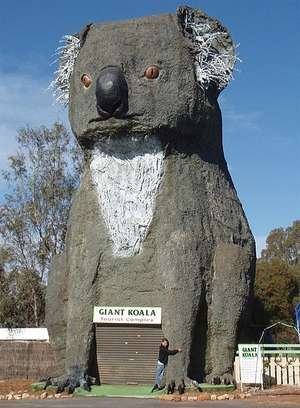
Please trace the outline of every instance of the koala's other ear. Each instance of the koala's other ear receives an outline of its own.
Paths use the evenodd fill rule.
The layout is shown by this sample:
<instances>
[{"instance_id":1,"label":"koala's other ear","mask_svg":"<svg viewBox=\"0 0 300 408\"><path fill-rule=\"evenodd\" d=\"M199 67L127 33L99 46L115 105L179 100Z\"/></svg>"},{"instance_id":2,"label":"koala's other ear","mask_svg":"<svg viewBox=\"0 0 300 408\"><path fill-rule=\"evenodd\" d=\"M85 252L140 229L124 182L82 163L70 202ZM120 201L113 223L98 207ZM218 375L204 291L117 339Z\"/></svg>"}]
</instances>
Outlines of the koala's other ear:
<instances>
[{"instance_id":1,"label":"koala's other ear","mask_svg":"<svg viewBox=\"0 0 300 408\"><path fill-rule=\"evenodd\" d=\"M89 24L82 30L80 32L73 35L65 35L60 42L64 44L57 48L56 53L58 57L59 66L55 74L55 79L50 83L49 88L53 89L53 93L56 100L56 102L60 103L67 107L69 100L70 79L74 69L74 66L80 50L83 46L86 40L89 31L93 23Z\"/></svg>"},{"instance_id":2,"label":"koala's other ear","mask_svg":"<svg viewBox=\"0 0 300 408\"><path fill-rule=\"evenodd\" d=\"M221 25L219 21L208 16L200 10L194 9L187 6L180 6L177 10L177 19L179 27L183 35L187 40L194 61L196 78L202 88L207 89L212 87L216 89L218 94L227 85L232 77L233 68L237 58L235 54L235 47L229 33L226 28Z\"/></svg>"},{"instance_id":3,"label":"koala's other ear","mask_svg":"<svg viewBox=\"0 0 300 408\"><path fill-rule=\"evenodd\" d=\"M89 31L93 24L94 23L90 23L88 24L82 29L78 35L78 36L80 40L80 47L84 47L83 46L85 42Z\"/></svg>"}]
</instances>

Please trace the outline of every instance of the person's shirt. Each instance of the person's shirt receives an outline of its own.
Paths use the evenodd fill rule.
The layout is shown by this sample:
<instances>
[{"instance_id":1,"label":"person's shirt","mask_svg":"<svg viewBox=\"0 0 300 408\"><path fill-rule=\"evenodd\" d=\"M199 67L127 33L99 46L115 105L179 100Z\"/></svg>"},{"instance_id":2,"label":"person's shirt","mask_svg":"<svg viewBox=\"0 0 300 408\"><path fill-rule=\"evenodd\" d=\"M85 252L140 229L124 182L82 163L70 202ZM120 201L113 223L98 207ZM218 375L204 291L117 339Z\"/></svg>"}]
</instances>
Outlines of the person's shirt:
<instances>
[{"instance_id":1,"label":"person's shirt","mask_svg":"<svg viewBox=\"0 0 300 408\"><path fill-rule=\"evenodd\" d=\"M169 350L169 349L161 345L159 350L159 354L158 361L163 364L166 365L168 364L168 359L169 355L174 355L178 353L178 351L177 349L173 350Z\"/></svg>"}]
</instances>

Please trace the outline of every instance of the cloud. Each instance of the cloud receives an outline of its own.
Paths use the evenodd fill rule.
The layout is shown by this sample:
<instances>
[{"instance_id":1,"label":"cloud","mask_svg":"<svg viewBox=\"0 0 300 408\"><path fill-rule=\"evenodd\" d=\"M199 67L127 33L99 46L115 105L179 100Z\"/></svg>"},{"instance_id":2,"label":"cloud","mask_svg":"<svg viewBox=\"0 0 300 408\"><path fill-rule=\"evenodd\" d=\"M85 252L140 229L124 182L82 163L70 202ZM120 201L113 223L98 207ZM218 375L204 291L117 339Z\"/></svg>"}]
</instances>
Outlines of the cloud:
<instances>
[{"instance_id":1,"label":"cloud","mask_svg":"<svg viewBox=\"0 0 300 408\"><path fill-rule=\"evenodd\" d=\"M1 82L0 83L0 171L5 170L8 166L8 157L16 152L17 147L16 138L17 130L28 125L32 127L40 127L41 125L50 126L56 121L60 121L68 125L67 110L60 105L55 105L51 92L47 90L48 84L48 80L45 78L38 77L31 74L18 72L12 73L7 72L3 67L0 67ZM0 201L8 188L0 177Z\"/></svg>"},{"instance_id":2,"label":"cloud","mask_svg":"<svg viewBox=\"0 0 300 408\"><path fill-rule=\"evenodd\" d=\"M266 248L266 236L255 236L256 248L257 257L258 259L261 255L261 251Z\"/></svg>"},{"instance_id":3,"label":"cloud","mask_svg":"<svg viewBox=\"0 0 300 408\"><path fill-rule=\"evenodd\" d=\"M8 155L11 155L15 150L15 131L12 127L7 124L3 123L0 123L0 167L2 167L2 165L5 161Z\"/></svg>"},{"instance_id":4,"label":"cloud","mask_svg":"<svg viewBox=\"0 0 300 408\"><path fill-rule=\"evenodd\" d=\"M222 95L219 99L219 101L222 113L223 121L226 122L226 132L229 133L235 132L236 134L236 129L246 129L252 131L260 131L261 129L260 121L262 116L262 113L258 111L250 112L240 112L227 98Z\"/></svg>"},{"instance_id":5,"label":"cloud","mask_svg":"<svg viewBox=\"0 0 300 408\"><path fill-rule=\"evenodd\" d=\"M16 73L8 73L0 70L1 79L0 88L0 169L7 167L7 157L16 151L16 142L15 137L18 129L27 125L37 127L42 125L49 126L55 121L60 121L67 122L67 116L66 112L62 107L53 104L53 98L50 92L47 90L48 84L46 79L36 78L28 74Z\"/></svg>"}]
</instances>

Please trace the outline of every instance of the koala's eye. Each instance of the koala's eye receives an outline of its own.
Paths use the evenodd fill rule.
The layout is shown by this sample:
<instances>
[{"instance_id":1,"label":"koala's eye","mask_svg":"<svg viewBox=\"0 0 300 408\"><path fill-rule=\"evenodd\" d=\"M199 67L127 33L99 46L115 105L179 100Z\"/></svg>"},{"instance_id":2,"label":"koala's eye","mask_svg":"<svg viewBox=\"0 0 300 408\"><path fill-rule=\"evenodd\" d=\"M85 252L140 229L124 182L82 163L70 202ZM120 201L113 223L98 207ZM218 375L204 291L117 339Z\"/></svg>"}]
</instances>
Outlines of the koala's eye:
<instances>
[{"instance_id":1,"label":"koala's eye","mask_svg":"<svg viewBox=\"0 0 300 408\"><path fill-rule=\"evenodd\" d=\"M159 75L159 68L155 65L151 65L145 70L145 74L146 78L151 79L156 79Z\"/></svg>"},{"instance_id":2,"label":"koala's eye","mask_svg":"<svg viewBox=\"0 0 300 408\"><path fill-rule=\"evenodd\" d=\"M83 74L81 77L81 83L87 88L91 85L92 81L92 80L88 74Z\"/></svg>"}]
</instances>

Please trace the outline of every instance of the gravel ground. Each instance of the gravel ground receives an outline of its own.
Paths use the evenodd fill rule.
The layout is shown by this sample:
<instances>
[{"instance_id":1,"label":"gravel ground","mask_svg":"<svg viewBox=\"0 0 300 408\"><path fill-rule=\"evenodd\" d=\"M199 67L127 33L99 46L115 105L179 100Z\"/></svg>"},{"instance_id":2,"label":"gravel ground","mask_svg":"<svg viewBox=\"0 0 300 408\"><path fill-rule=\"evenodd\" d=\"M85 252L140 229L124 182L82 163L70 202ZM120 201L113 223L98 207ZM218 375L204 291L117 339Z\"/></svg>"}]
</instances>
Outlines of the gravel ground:
<instances>
[{"instance_id":1,"label":"gravel ground","mask_svg":"<svg viewBox=\"0 0 300 408\"><path fill-rule=\"evenodd\" d=\"M192 402L188 401L180 402L154 400L138 398L94 398L84 397L80 398L76 397L67 398L63 395L61 399L54 399L55 391L48 390L48 395L53 395L53 399L42 399L4 400L0 400L0 408L26 407L39 408L58 408L62 407L91 408L114 408L117 406L124 408L163 408L165 405L168 408L178 407L178 404L184 407L195 407L201 405L201 408L220 408L221 405L227 408L235 408L239 407L244 408L263 407L276 408L280 407L291 408L300 407L300 387L278 386L268 390L252 392L252 397L243 400L223 401L202 401ZM33 396L40 395L44 391L33 392L30 386L35 380L14 379L12 380L0 380L0 395L6 395L10 393L27 393ZM246 390L251 393L251 388Z\"/></svg>"}]
</instances>

